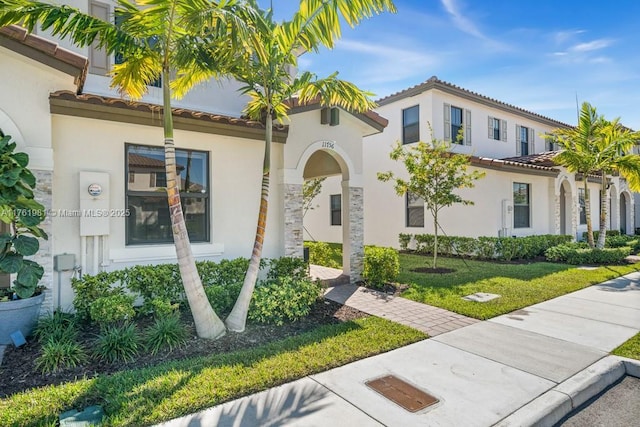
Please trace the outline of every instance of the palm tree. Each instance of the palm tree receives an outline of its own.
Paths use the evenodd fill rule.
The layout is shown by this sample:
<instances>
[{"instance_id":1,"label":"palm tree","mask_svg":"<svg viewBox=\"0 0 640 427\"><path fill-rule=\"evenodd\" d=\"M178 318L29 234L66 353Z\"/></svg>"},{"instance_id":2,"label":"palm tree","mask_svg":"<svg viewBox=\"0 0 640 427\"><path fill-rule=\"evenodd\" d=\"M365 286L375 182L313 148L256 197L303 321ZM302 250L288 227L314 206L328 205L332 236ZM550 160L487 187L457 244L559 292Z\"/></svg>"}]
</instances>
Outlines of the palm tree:
<instances>
[{"instance_id":1,"label":"palm tree","mask_svg":"<svg viewBox=\"0 0 640 427\"><path fill-rule=\"evenodd\" d=\"M256 30L249 39L252 53L243 66L233 71L233 76L245 86L241 90L250 96L250 101L245 111L251 118L260 119L265 125L265 140L259 213L254 243L249 265L239 297L225 322L229 330L240 332L245 329L247 314L257 279L265 234L268 205L270 178L270 155L272 139L272 125L274 120L282 121L287 118L289 102L296 95L300 104L319 101L323 105L336 105L350 111L364 111L375 107L368 93L362 91L351 83L338 79L336 73L322 79L309 72L305 72L292 79L289 71L297 66L297 56L305 52L317 50L320 46L333 47L335 39L340 36L340 20L341 16L349 25L355 25L365 18L386 10L396 12L392 0L301 0L300 8L291 21L278 23L274 22L271 8L256 15L252 25Z\"/></svg>"},{"instance_id":2,"label":"palm tree","mask_svg":"<svg viewBox=\"0 0 640 427\"><path fill-rule=\"evenodd\" d=\"M593 229L591 220L590 197L588 189L588 176L597 172L597 153L594 149L597 135L602 124L602 120L598 115L595 108L585 101L582 105L577 126L573 128L561 129L554 130L549 136L555 139L561 148L560 153L554 157L554 162L567 168L569 172L582 174L583 178L585 198L585 208L587 228L587 238L590 247L594 247Z\"/></svg>"},{"instance_id":3,"label":"palm tree","mask_svg":"<svg viewBox=\"0 0 640 427\"><path fill-rule=\"evenodd\" d=\"M601 179L600 200L600 224L598 240L596 247L602 249L605 243L607 220L607 205L606 194L608 186L606 176L617 173L627 180L630 190L640 192L640 156L631 153L633 148L640 140L640 132L634 132L620 124L620 119L616 117L613 121L603 120L596 138L595 148L598 152L597 161L597 168L600 172Z\"/></svg>"},{"instance_id":4,"label":"palm tree","mask_svg":"<svg viewBox=\"0 0 640 427\"><path fill-rule=\"evenodd\" d=\"M555 162L566 167L568 171L582 173L584 185L588 240L590 247L603 248L605 243L607 213L606 194L608 185L607 176L617 172L627 180L630 188L635 191L640 191L640 156L629 154L632 148L640 139L640 133L631 131L620 124L618 119L607 121L604 117L597 114L596 108L584 101L581 108L578 124L575 128L555 130L552 134L562 148L561 152L554 158ZM589 192L587 186L588 175L597 175L601 176L600 203L600 227L597 246L594 242L591 217Z\"/></svg>"},{"instance_id":5,"label":"palm tree","mask_svg":"<svg viewBox=\"0 0 640 427\"><path fill-rule=\"evenodd\" d=\"M181 95L194 85L203 69L190 59L206 41L208 49L217 48L220 54L209 55L215 59L233 57L220 48L237 39L245 38L248 32L239 12L250 16L249 10L239 9L236 1L215 2L206 0L140 0L134 1L118 0L115 13L120 19L120 25L98 19L68 6L24 0L0 0L0 26L22 23L31 32L39 23L44 30L51 29L54 36L70 40L78 46L83 47L95 43L109 54L120 53L125 61L113 67L112 86L134 99L142 97L150 84L160 77L163 83L163 111L165 162L167 181L167 195L174 239L179 267L188 302L192 312L198 336L213 339L224 335L226 328L209 303L196 268L183 215L179 192L171 109L172 85L172 70L181 80ZM225 64L211 61L206 64L208 76L223 73Z\"/></svg>"}]
</instances>

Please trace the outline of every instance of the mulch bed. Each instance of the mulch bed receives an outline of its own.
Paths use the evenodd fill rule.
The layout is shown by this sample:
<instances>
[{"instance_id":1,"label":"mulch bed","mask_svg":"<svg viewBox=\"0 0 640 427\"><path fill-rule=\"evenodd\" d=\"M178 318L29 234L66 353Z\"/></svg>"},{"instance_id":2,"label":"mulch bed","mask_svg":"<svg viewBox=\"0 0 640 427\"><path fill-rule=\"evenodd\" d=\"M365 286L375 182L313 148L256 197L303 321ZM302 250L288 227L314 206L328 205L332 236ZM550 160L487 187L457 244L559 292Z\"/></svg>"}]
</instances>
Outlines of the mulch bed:
<instances>
[{"instance_id":1,"label":"mulch bed","mask_svg":"<svg viewBox=\"0 0 640 427\"><path fill-rule=\"evenodd\" d=\"M135 361L127 363L106 363L91 359L87 365L50 374L42 374L35 368L35 359L40 355L40 345L34 339L21 348L7 347L0 370L0 397L5 397L31 388L54 384L59 384L83 378L90 378L119 371L137 369L156 365L168 361L179 360L218 353L225 353L259 346L274 341L301 334L322 325L335 324L368 316L355 309L327 300L323 300L316 303L307 317L296 322L281 326L249 324L243 333L228 332L224 337L214 341L200 339L196 337L194 324L189 313L183 314L183 319L188 329L190 338L185 346L171 351L160 351L155 355L142 351ZM94 327L84 327L79 334L80 345L89 350L99 329ZM150 323L152 319L143 319L139 324L143 328Z\"/></svg>"}]
</instances>

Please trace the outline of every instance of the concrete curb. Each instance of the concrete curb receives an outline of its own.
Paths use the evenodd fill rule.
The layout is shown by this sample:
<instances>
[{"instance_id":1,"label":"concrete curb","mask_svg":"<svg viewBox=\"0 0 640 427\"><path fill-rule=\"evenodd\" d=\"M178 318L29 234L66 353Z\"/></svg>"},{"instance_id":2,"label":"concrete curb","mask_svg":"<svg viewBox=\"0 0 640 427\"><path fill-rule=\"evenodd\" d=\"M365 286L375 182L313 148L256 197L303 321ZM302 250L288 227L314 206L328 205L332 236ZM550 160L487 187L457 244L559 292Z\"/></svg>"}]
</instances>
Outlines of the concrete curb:
<instances>
[{"instance_id":1,"label":"concrete curb","mask_svg":"<svg viewBox=\"0 0 640 427\"><path fill-rule=\"evenodd\" d=\"M624 376L628 375L640 378L640 361L616 356L607 356L571 377L522 407L493 426L506 427L525 426L552 427L581 405L604 390Z\"/></svg>"}]
</instances>

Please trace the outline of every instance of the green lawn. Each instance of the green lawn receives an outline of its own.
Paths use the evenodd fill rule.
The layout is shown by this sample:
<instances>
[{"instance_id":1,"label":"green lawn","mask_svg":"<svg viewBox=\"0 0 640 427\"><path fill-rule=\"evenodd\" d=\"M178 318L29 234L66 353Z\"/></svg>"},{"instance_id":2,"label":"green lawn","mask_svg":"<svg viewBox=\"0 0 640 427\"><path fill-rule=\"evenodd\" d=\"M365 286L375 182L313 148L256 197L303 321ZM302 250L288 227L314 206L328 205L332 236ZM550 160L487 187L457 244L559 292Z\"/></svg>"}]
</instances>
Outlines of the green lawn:
<instances>
[{"instance_id":1,"label":"green lawn","mask_svg":"<svg viewBox=\"0 0 640 427\"><path fill-rule=\"evenodd\" d=\"M372 355L387 351L426 338L422 332L382 319L371 317L342 324L323 326L306 333L254 349L170 363L144 369L120 372L115 374L32 390L0 400L0 426L55 425L59 414L67 410L98 404L103 406L107 418L105 424L111 426L147 425L164 421L200 410L217 404Z\"/></svg>"},{"instance_id":2,"label":"green lawn","mask_svg":"<svg viewBox=\"0 0 640 427\"><path fill-rule=\"evenodd\" d=\"M613 350L612 354L624 357L636 359L640 360L640 332L633 337L614 350Z\"/></svg>"},{"instance_id":3,"label":"green lawn","mask_svg":"<svg viewBox=\"0 0 640 427\"><path fill-rule=\"evenodd\" d=\"M411 272L412 269L431 265L431 257L401 253L400 258L400 275L396 281L410 285L409 289L403 293L403 297L436 306L478 319L486 319L515 310L629 273L640 270L640 264L621 266L605 266L592 270L584 270L573 266L543 262L538 262L527 264L513 264L466 260L455 258L439 258L438 267L455 269L455 272L446 274L428 274ZM460 297L478 292L492 293L502 295L497 299L484 303L465 301Z\"/></svg>"}]
</instances>

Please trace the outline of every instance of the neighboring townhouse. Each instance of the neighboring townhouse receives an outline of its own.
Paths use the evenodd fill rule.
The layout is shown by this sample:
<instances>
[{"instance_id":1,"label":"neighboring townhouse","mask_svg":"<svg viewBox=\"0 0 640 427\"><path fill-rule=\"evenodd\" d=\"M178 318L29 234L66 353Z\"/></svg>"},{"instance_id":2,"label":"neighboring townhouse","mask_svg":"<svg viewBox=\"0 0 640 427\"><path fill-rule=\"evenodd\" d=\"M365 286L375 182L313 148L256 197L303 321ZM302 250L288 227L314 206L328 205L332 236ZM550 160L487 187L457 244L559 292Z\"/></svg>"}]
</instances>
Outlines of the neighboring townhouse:
<instances>
[{"instance_id":1,"label":"neighboring townhouse","mask_svg":"<svg viewBox=\"0 0 640 427\"><path fill-rule=\"evenodd\" d=\"M378 100L377 112L390 120L385 132L367 137L364 143L365 243L397 247L399 233L420 234L434 232L433 221L422 200L410 196L398 197L391 183L378 182L376 173L390 170L397 174L406 175L403 164L391 160L388 155L396 142L409 145L432 137L451 141L451 151L471 155L471 167L486 173L485 177L477 181L474 188L458 191L462 197L474 202L473 206L454 205L441 211L440 224L445 234L463 236L521 236L537 234L567 234L580 239L586 228L585 202L582 176L568 173L565 168L555 165L552 160L557 146L543 137L554 129L565 128L569 125L465 89L433 77L423 83ZM322 191L305 217L306 238L340 243L341 233L339 221L341 205L340 186L334 177L326 180ZM612 176L609 189L610 205L610 228L634 234L634 199L624 179ZM594 228L599 223L599 178L588 177Z\"/></svg>"},{"instance_id":2,"label":"neighboring townhouse","mask_svg":"<svg viewBox=\"0 0 640 427\"><path fill-rule=\"evenodd\" d=\"M109 71L118 58L95 48L80 49L42 33L30 34L18 26L0 27L0 132L13 137L20 150L30 154L30 168L38 178L37 196L50 213L43 225L50 237L35 257L46 269L41 283L48 288L44 311L59 307L70 310L74 296L70 284L71 276L113 270L136 264L176 262L165 191L161 96L162 81L154 82L145 98L134 102L123 98L110 87ZM202 84L173 106L174 134L182 203L195 258L215 261L251 256L260 200L265 125L242 117L247 98L237 91L240 85L232 79ZM303 255L302 186L304 179L338 174L344 184L342 194L350 209L345 209L342 219L345 229L344 271L356 282L362 270L363 246L363 173L362 138L382 131L388 122L376 113L356 114L337 108L321 108L319 104L291 104L289 124L274 126L270 200L263 257L296 256ZM77 0L64 2L106 19L113 15L114 2ZM76 270L55 271L57 255L74 254Z\"/></svg>"}]
</instances>

